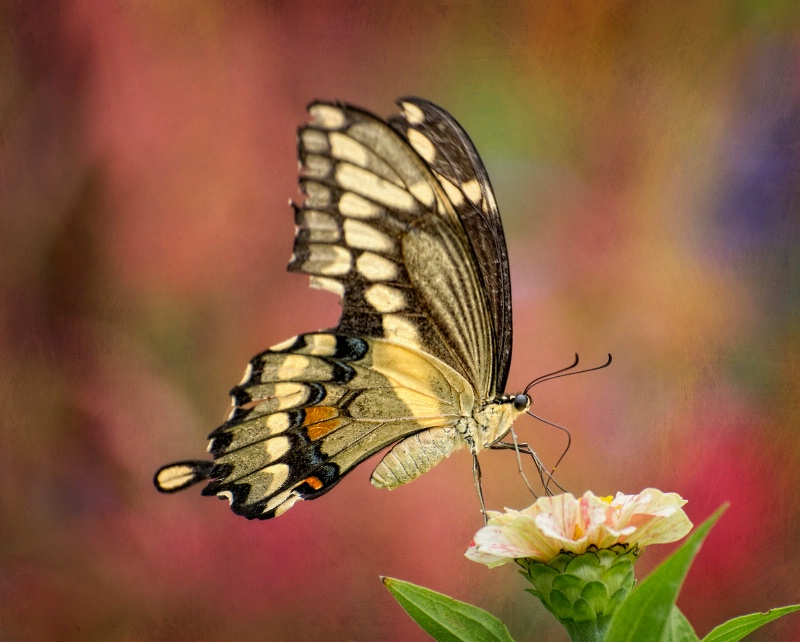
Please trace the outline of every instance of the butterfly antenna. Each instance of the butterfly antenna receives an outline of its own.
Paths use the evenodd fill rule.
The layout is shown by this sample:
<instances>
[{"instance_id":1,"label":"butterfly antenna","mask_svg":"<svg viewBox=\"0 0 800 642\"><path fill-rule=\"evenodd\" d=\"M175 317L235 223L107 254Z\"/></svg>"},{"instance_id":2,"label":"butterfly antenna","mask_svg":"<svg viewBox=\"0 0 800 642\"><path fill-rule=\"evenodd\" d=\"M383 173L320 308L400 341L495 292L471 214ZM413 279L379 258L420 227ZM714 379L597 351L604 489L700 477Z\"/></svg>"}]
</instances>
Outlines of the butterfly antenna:
<instances>
[{"instance_id":1,"label":"butterfly antenna","mask_svg":"<svg viewBox=\"0 0 800 642\"><path fill-rule=\"evenodd\" d=\"M546 381L549 381L561 377L586 373L606 368L612 363L612 356L609 352L607 360L604 364L590 368L585 369L572 372L567 372L577 366L579 359L578 354L575 355L575 361L572 365L549 374L538 377L529 383L525 390L525 394L533 387Z\"/></svg>"},{"instance_id":2,"label":"butterfly antenna","mask_svg":"<svg viewBox=\"0 0 800 642\"><path fill-rule=\"evenodd\" d=\"M557 482L554 476L556 470L570 449L572 440L570 431L565 427L545 419L527 410L528 415L538 420L562 431L567 435L567 445L550 472L545 468L534 451L525 443L519 443L512 427L510 431L513 444L499 440L489 447L496 449L511 449L515 450L519 471L525 484L534 497L539 497L533 489L522 469L521 454L525 454L531 456L536 467L546 495L552 495L551 482L562 492L566 492L564 487ZM571 371L579 364L579 356L576 352L574 362L570 365L545 375L538 377L531 381L525 389L524 394L536 385L560 377L577 374L581 374L608 367L612 361L612 357L610 353L607 360L603 365L577 371Z\"/></svg>"},{"instance_id":3,"label":"butterfly antenna","mask_svg":"<svg viewBox=\"0 0 800 642\"><path fill-rule=\"evenodd\" d=\"M569 366L560 369L550 373L540 376L532 380L525 389L524 393L526 394L531 388L540 383L560 373L563 373L574 368L578 365L579 361L579 356L576 352L574 362Z\"/></svg>"}]
</instances>

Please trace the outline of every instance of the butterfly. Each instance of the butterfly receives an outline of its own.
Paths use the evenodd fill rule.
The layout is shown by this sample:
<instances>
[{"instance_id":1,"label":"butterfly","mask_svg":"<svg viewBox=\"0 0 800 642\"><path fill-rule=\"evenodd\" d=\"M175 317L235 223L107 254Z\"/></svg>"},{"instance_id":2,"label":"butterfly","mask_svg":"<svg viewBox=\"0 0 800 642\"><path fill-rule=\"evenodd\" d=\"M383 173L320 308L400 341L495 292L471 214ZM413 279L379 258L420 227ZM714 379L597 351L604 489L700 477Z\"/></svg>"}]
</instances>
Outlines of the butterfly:
<instances>
[{"instance_id":1,"label":"butterfly","mask_svg":"<svg viewBox=\"0 0 800 642\"><path fill-rule=\"evenodd\" d=\"M468 448L473 457L473 471L479 471L477 454L501 443L516 418L530 408L528 394L504 395L512 349L512 312L509 267L503 228L487 172L468 134L447 111L422 98L398 99L399 113L387 121L349 104L316 101L309 106L310 121L298 131L302 204L293 204L297 231L289 271L309 274L311 285L341 296L342 315L334 329L297 335L251 358L241 382L231 390L233 410L227 420L209 435L212 461L181 461L160 468L153 481L161 492L175 492L205 480L204 494L228 499L235 514L264 520L282 514L299 500L316 498L330 491L344 475L372 455L390 446L370 477L373 485L391 490L418 477L459 449Z\"/></svg>"}]
</instances>

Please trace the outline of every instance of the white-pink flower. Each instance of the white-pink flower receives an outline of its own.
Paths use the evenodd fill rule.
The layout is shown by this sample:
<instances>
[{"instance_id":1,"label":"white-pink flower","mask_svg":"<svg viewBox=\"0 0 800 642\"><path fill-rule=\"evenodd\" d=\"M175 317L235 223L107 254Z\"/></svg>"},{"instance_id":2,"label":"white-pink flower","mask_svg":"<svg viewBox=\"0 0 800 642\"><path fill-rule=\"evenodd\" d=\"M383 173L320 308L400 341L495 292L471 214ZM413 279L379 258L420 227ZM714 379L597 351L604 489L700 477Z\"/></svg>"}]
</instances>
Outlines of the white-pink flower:
<instances>
[{"instance_id":1,"label":"white-pink flower","mask_svg":"<svg viewBox=\"0 0 800 642\"><path fill-rule=\"evenodd\" d=\"M489 523L477 532L466 554L469 559L494 567L519 558L531 558L545 563L564 551L576 554L584 553L590 546L609 548L617 544L642 547L650 544L676 541L686 535L693 526L681 507L687 502L675 493L664 493L656 489L646 489L636 495L617 493L616 497L598 497L588 491L579 499L568 493L556 496L540 498L531 506L521 511L509 509L504 513L489 511Z\"/></svg>"}]
</instances>

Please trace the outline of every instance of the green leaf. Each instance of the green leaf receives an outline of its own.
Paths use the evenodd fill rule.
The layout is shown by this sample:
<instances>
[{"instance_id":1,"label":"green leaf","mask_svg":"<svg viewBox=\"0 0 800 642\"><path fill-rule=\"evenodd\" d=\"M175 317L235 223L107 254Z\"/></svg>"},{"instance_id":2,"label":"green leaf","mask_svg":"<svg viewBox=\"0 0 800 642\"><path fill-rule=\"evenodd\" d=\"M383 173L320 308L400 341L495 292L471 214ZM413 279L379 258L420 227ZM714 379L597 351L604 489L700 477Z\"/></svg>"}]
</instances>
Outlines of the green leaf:
<instances>
[{"instance_id":1,"label":"green leaf","mask_svg":"<svg viewBox=\"0 0 800 642\"><path fill-rule=\"evenodd\" d=\"M793 605L784 607L772 609L769 612L749 614L735 618L715 628L704 638L702 642L735 642L742 639L751 632L759 628L768 622L783 616L789 613L800 610L800 605Z\"/></svg>"},{"instance_id":2,"label":"green leaf","mask_svg":"<svg viewBox=\"0 0 800 642\"><path fill-rule=\"evenodd\" d=\"M680 548L676 551L649 576L636 587L622 604L612 620L606 638L606 642L625 642L662 640L668 642L671 631L670 622L677 595L690 566L702 543L710 530L727 506L723 506L701 525L695 531Z\"/></svg>"},{"instance_id":3,"label":"green leaf","mask_svg":"<svg viewBox=\"0 0 800 642\"><path fill-rule=\"evenodd\" d=\"M437 592L403 581L383 576L382 582L406 611L427 633L440 642L513 642L508 630L500 620L482 609L454 599Z\"/></svg>"},{"instance_id":4,"label":"green leaf","mask_svg":"<svg viewBox=\"0 0 800 642\"><path fill-rule=\"evenodd\" d=\"M666 639L675 642L699 642L699 639L690 623L687 619L677 607L673 607L668 625Z\"/></svg>"}]
</instances>

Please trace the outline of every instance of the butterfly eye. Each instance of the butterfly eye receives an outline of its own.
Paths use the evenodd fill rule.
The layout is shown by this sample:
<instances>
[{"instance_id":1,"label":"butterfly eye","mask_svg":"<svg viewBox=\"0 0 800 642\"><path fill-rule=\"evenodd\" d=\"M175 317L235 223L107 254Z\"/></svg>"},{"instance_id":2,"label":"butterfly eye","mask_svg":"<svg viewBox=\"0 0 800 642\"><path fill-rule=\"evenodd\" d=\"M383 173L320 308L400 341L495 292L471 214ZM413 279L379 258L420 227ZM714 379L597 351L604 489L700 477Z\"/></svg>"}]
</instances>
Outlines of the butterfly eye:
<instances>
[{"instance_id":1,"label":"butterfly eye","mask_svg":"<svg viewBox=\"0 0 800 642\"><path fill-rule=\"evenodd\" d=\"M519 412L523 412L527 410L530 406L531 400L528 395L524 394L519 394L514 398L513 403L515 409Z\"/></svg>"}]
</instances>

